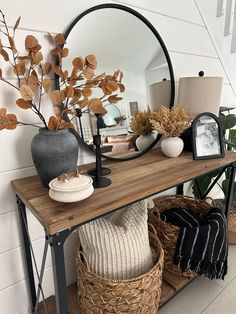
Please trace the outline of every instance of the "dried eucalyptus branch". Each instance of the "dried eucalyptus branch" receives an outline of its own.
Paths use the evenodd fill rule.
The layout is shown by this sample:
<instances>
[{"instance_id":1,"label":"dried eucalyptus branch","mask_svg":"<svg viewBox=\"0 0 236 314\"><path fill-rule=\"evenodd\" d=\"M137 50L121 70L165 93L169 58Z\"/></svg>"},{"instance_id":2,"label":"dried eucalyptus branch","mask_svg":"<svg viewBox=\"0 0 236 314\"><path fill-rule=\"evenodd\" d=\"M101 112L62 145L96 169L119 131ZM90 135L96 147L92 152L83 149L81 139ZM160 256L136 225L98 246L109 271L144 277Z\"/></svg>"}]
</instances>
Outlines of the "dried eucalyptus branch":
<instances>
[{"instance_id":1,"label":"dried eucalyptus branch","mask_svg":"<svg viewBox=\"0 0 236 314\"><path fill-rule=\"evenodd\" d=\"M15 34L20 22L20 16L17 20L13 28L11 35L3 12L0 10L1 17L0 22L3 26L5 30L0 30L6 37L10 46L3 44L0 40L0 55L11 67L13 73L16 77L18 82L18 87L5 78L2 69L0 69L0 81L18 90L21 96L16 101L16 105L20 108L25 110L30 109L36 114L43 123L44 127L52 131L63 128L70 128L74 126L71 123L64 121L64 114L76 115L76 108L85 109L90 112L97 114L105 114L106 110L103 106L104 102L116 103L123 98L117 95L124 92L125 88L121 82L124 74L119 70L115 71L112 76L105 73L95 76L95 70L97 67L97 61L95 55L89 55L84 58L80 57L73 58L71 71L62 69L62 60L67 57L69 53L69 49L63 46L65 43L64 35L60 34L54 35L48 34L48 38L52 41L54 47L51 51L51 55L58 60L55 65L47 61L43 63L44 59L41 50L41 46L36 38L31 35L27 35L25 39L25 44L26 54L20 54L15 43ZM0 108L0 129L14 129L18 124L33 125L17 121L17 117L13 114L7 114L6 108ZM49 96L54 108L55 116L51 116L47 124L45 119L41 112L42 97L46 94ZM58 75L59 79L60 90L52 90L52 83L49 75L53 72ZM98 98L92 97L94 88L100 89L102 95ZM11 49L11 59L5 48Z\"/></svg>"}]
</instances>

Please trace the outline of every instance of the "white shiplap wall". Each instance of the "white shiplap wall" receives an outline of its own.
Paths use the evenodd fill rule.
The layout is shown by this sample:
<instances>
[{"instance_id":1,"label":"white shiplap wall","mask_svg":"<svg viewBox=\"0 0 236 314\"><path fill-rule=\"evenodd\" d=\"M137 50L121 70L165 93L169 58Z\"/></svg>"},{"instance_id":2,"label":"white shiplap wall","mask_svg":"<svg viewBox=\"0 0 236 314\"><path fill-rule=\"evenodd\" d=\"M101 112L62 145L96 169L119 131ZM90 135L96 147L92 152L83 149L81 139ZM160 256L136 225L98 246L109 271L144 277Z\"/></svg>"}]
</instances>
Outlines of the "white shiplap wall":
<instances>
[{"instance_id":1,"label":"white shiplap wall","mask_svg":"<svg viewBox=\"0 0 236 314\"><path fill-rule=\"evenodd\" d=\"M30 145L32 137L38 131L31 127L23 126L14 131L0 131L0 138L1 149L0 158L0 279L0 312L4 314L29 314L29 308L22 257L22 252L15 201L10 185L10 180L31 175L35 173L30 153ZM173 64L177 87L179 77L196 75L200 69L208 75L218 75L224 77L222 104L235 104L235 97L221 63L197 8L194 0L125 0L115 2L133 7L142 14L157 28L168 48ZM45 43L44 32L63 32L75 17L89 7L102 3L98 0L72 0L68 2L59 2L55 0L48 1L44 0L33 2L29 0L14 1L10 0L1 0L1 8L8 18L11 27L18 16L22 16L22 21L19 32L20 42L26 34L31 33ZM77 242L77 236L74 232L67 242L65 251L68 283L74 282L76 277L75 270L74 255ZM28 212L29 226L38 263L40 263L43 246L43 231L36 219ZM13 109L15 98L13 92L0 84L0 106L6 105ZM47 296L53 293L53 285L50 255L47 262L44 280L45 291ZM33 114L18 113L28 122L38 123ZM90 161L92 157L81 150L79 164ZM51 108L45 100L46 114L48 115ZM47 45L45 51L51 48Z\"/></svg>"}]
</instances>

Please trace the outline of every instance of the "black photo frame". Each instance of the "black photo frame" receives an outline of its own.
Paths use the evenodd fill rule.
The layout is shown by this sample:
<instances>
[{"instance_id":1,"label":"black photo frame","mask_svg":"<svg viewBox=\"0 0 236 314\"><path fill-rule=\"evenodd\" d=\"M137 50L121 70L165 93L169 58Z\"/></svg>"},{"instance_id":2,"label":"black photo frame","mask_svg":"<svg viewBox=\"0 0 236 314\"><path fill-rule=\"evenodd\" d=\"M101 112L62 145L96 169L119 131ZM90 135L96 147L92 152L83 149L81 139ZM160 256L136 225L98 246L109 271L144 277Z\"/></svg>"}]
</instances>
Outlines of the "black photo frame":
<instances>
[{"instance_id":1,"label":"black photo frame","mask_svg":"<svg viewBox=\"0 0 236 314\"><path fill-rule=\"evenodd\" d=\"M224 149L223 136L221 126L217 117L217 116L209 112L205 112L200 114L195 117L192 123L192 135L193 157L194 160L198 160L216 158L220 158L224 157Z\"/></svg>"}]
</instances>

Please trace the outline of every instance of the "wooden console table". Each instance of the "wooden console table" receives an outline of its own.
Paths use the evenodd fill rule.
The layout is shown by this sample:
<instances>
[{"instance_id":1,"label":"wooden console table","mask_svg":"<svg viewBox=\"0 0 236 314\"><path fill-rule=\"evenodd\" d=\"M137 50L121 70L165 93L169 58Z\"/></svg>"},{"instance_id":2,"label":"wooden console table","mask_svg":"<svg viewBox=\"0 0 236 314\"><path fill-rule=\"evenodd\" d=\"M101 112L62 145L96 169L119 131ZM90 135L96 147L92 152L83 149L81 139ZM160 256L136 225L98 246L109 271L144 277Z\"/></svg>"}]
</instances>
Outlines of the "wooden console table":
<instances>
[{"instance_id":1,"label":"wooden console table","mask_svg":"<svg viewBox=\"0 0 236 314\"><path fill-rule=\"evenodd\" d=\"M20 179L12 181L12 185L17 197L17 201L20 217L27 268L27 276L29 284L32 307L32 313L37 313L39 295L40 293L48 247L51 246L52 256L52 263L54 278L56 305L57 313L61 314L76 313L76 309L68 309L66 281L63 246L66 239L78 226L135 202L177 186L177 191L181 194L183 184L186 182L217 169L221 169L221 175L227 167L231 169L229 189L226 201L226 216L231 204L232 200L236 161L236 153L230 152L226 153L225 158L192 161L192 154L183 154L177 158L166 158L157 150L153 150L140 158L123 162L108 162L104 163L113 171L109 177L112 181L111 185L105 188L95 190L94 194L89 198L81 202L66 204L57 202L50 199L48 195L48 189L42 187L38 177L34 176ZM39 283L36 293L33 270L32 260L34 260L34 256L28 230L25 206L32 212L39 221L45 230L45 245L41 270L37 272ZM163 302L186 284L188 280L181 278L174 278L170 279L168 273L164 275L165 281L172 280L175 291L170 294L165 293L166 297L161 301ZM92 166L91 165L82 166L84 173ZM218 176L209 189L210 190L220 176ZM74 291L73 287L68 291ZM49 312L47 313L55 313L55 311Z\"/></svg>"}]
</instances>

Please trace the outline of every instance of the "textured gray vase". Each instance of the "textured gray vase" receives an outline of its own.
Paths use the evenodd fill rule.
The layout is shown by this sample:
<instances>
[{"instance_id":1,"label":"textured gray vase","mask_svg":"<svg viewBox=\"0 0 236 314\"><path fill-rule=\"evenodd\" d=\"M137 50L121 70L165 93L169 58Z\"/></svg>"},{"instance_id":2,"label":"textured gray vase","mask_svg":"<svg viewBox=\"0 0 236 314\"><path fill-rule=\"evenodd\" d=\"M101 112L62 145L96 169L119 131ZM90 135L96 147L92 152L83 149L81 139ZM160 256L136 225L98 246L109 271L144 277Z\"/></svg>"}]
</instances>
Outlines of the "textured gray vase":
<instances>
[{"instance_id":1,"label":"textured gray vase","mask_svg":"<svg viewBox=\"0 0 236 314\"><path fill-rule=\"evenodd\" d=\"M74 135L66 129L62 129L57 131L50 131L45 128L40 129L38 134L33 137L31 145L31 152L34 164L38 174L44 187L48 187L48 183L53 179L61 174L65 172L71 171L75 169L77 165L78 155L78 143Z\"/></svg>"}]
</instances>

